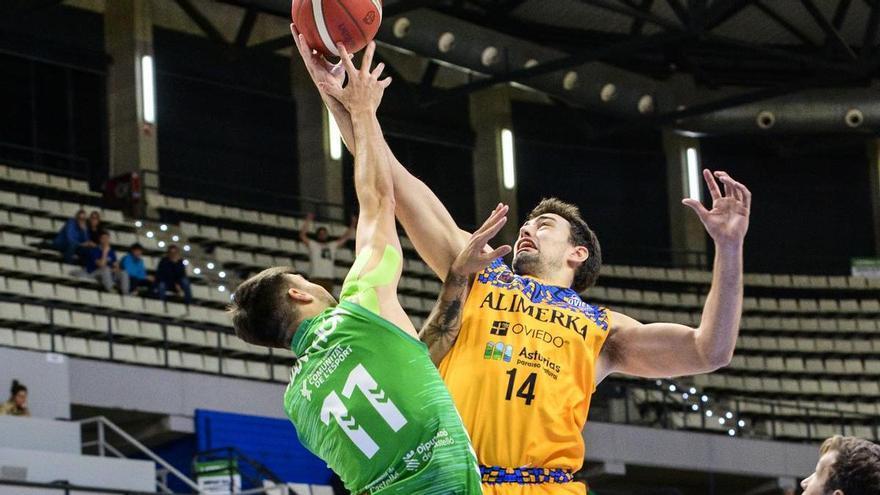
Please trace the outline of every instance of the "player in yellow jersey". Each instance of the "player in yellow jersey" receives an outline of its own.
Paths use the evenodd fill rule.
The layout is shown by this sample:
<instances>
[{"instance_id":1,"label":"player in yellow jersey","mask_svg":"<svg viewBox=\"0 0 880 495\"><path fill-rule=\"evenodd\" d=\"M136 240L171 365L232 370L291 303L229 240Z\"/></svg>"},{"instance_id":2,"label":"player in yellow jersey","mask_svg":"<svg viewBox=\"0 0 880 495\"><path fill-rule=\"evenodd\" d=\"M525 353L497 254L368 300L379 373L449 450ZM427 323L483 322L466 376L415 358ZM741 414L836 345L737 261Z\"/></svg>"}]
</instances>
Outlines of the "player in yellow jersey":
<instances>
[{"instance_id":1,"label":"player in yellow jersey","mask_svg":"<svg viewBox=\"0 0 880 495\"><path fill-rule=\"evenodd\" d=\"M572 479L583 463L585 452L582 433L594 387L612 372L652 378L705 373L727 365L732 358L741 318L743 241L748 227L751 192L724 172L703 172L712 200L711 210L688 198L682 202L696 212L716 246L712 284L698 328L671 323L643 324L625 315L584 303L580 297L597 279L601 263L600 243L575 206L556 200L543 201L528 217L514 246L512 268L498 260L471 280L448 275L453 262L462 249L483 250L489 246L469 245L470 234L460 230L444 206L426 185L407 172L384 144L392 163L397 216L419 253L444 282L440 300L421 334L442 374L471 437L483 472L485 494L560 494L585 495L586 487ZM292 27L300 53L314 82L320 86L340 86L345 72L312 52ZM333 115L350 150L357 149L346 109L324 91L321 97Z\"/></svg>"}]
</instances>

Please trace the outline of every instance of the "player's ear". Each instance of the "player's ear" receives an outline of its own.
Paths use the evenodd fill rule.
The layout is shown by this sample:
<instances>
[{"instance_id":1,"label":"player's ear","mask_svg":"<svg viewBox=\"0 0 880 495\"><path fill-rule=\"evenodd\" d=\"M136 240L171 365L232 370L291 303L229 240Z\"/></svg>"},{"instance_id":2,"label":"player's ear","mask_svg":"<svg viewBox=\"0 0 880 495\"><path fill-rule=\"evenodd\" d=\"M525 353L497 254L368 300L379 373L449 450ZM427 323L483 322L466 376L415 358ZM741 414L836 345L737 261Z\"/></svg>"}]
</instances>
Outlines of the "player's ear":
<instances>
[{"instance_id":1,"label":"player's ear","mask_svg":"<svg viewBox=\"0 0 880 495\"><path fill-rule=\"evenodd\" d=\"M306 304L310 303L315 299L312 295L306 292L296 288L289 288L287 292L288 297L296 304Z\"/></svg>"},{"instance_id":2,"label":"player's ear","mask_svg":"<svg viewBox=\"0 0 880 495\"><path fill-rule=\"evenodd\" d=\"M569 257L569 261L580 264L586 261L589 257L589 250L584 246L574 246L570 252Z\"/></svg>"}]
</instances>

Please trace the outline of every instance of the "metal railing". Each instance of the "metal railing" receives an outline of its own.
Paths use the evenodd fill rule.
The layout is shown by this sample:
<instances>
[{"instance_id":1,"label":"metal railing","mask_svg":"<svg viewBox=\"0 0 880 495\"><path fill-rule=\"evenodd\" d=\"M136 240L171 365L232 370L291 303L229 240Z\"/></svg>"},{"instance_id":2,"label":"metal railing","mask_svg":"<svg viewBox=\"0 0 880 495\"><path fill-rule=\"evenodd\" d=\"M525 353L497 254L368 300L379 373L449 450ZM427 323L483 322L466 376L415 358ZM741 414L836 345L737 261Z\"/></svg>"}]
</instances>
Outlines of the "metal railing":
<instances>
[{"instance_id":1,"label":"metal railing","mask_svg":"<svg viewBox=\"0 0 880 495\"><path fill-rule=\"evenodd\" d=\"M81 427L89 425L95 425L97 429L97 436L96 440L84 442L82 446L84 449L96 446L99 456L105 457L108 452L119 458L127 457L108 441L108 430L119 436L125 443L157 464L161 470L161 473L157 471L157 487L165 493L173 493L161 478L165 478L167 474L171 474L197 493L201 493L198 484L148 448L135 438L103 416L99 416L77 421Z\"/></svg>"}]
</instances>

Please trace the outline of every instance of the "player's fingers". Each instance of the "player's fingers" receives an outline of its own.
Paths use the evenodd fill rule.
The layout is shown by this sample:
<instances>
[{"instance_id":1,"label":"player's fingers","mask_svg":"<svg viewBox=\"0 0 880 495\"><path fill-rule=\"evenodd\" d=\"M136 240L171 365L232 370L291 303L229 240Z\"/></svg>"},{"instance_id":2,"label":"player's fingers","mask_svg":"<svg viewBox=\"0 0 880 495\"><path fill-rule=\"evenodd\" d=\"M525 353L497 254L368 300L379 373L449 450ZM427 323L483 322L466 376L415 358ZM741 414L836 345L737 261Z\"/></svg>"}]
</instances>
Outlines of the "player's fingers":
<instances>
[{"instance_id":1,"label":"player's fingers","mask_svg":"<svg viewBox=\"0 0 880 495\"><path fill-rule=\"evenodd\" d=\"M375 42L371 41L367 46L362 60L360 70L363 75L368 75L371 71L371 67L375 51Z\"/></svg>"},{"instance_id":2,"label":"player's fingers","mask_svg":"<svg viewBox=\"0 0 880 495\"><path fill-rule=\"evenodd\" d=\"M706 168L703 172L703 176L708 188L711 197L713 201L720 199L722 195L718 185L713 176L711 171Z\"/></svg>"},{"instance_id":3,"label":"player's fingers","mask_svg":"<svg viewBox=\"0 0 880 495\"><path fill-rule=\"evenodd\" d=\"M388 87L391 83L392 81L392 77L388 77L379 81L378 80L379 85L384 89Z\"/></svg>"},{"instance_id":4,"label":"player's fingers","mask_svg":"<svg viewBox=\"0 0 880 495\"><path fill-rule=\"evenodd\" d=\"M481 225L475 232L480 232L484 230L489 224L493 223L493 218L497 216L498 213L502 206L500 202L484 221Z\"/></svg>"},{"instance_id":5,"label":"player's fingers","mask_svg":"<svg viewBox=\"0 0 880 495\"><path fill-rule=\"evenodd\" d=\"M487 254L484 254L484 260L488 264L497 259L505 256L512 252L512 247L509 245L504 245L499 247Z\"/></svg>"},{"instance_id":6,"label":"player's fingers","mask_svg":"<svg viewBox=\"0 0 880 495\"><path fill-rule=\"evenodd\" d=\"M382 73L385 67L385 66L384 62L379 62L376 66L371 73L371 75L374 79L378 80Z\"/></svg>"},{"instance_id":7,"label":"player's fingers","mask_svg":"<svg viewBox=\"0 0 880 495\"><path fill-rule=\"evenodd\" d=\"M502 217L491 224L487 226L485 230L479 234L475 236L475 242L481 246L487 244L493 238L494 238L507 222L507 217Z\"/></svg>"},{"instance_id":8,"label":"player's fingers","mask_svg":"<svg viewBox=\"0 0 880 495\"><path fill-rule=\"evenodd\" d=\"M691 208L698 216L702 220L709 213L703 205L699 201L690 198L682 199L682 204Z\"/></svg>"},{"instance_id":9,"label":"player's fingers","mask_svg":"<svg viewBox=\"0 0 880 495\"><path fill-rule=\"evenodd\" d=\"M509 207L500 203L490 215L484 222L481 226L474 234L482 234L488 231L500 218L505 217Z\"/></svg>"},{"instance_id":10,"label":"player's fingers","mask_svg":"<svg viewBox=\"0 0 880 495\"><path fill-rule=\"evenodd\" d=\"M742 191L744 200L745 206L750 209L751 204L752 194L750 190L744 185L740 183L740 187Z\"/></svg>"},{"instance_id":11,"label":"player's fingers","mask_svg":"<svg viewBox=\"0 0 880 495\"><path fill-rule=\"evenodd\" d=\"M343 65L348 73L349 77L355 77L358 72L352 62L352 59L345 47L343 43L338 43L337 48L342 61Z\"/></svg>"},{"instance_id":12,"label":"player's fingers","mask_svg":"<svg viewBox=\"0 0 880 495\"><path fill-rule=\"evenodd\" d=\"M719 179L724 186L726 196L731 197L739 201L744 201L742 194L738 187L738 183L731 178L727 174L723 175L719 175Z\"/></svg>"}]
</instances>

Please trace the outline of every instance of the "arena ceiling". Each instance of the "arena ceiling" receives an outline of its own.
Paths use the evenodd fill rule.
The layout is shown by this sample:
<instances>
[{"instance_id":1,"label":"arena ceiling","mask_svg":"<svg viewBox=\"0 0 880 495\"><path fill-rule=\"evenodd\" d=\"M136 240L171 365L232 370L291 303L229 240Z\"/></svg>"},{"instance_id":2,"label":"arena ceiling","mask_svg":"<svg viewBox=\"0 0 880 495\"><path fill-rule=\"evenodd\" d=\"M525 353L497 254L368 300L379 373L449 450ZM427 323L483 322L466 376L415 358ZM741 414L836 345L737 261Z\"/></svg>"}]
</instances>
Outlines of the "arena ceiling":
<instances>
[{"instance_id":1,"label":"arena ceiling","mask_svg":"<svg viewBox=\"0 0 880 495\"><path fill-rule=\"evenodd\" d=\"M699 132L874 132L880 129L879 93L875 87L880 71L880 0L385 0L383 25L377 38L387 47L412 53L430 60L419 80L411 83L421 105L428 107L495 85L510 83L535 90L562 104L606 114L637 125L669 126ZM202 33L218 42L247 49L276 51L291 46L291 38L283 27L290 15L290 0L165 0L153 3L188 16ZM432 83L448 66L467 74L456 88ZM5 9L36 9L62 2L55 0L7 0ZM443 50L438 40L449 32L455 40L451 49ZM68 5L94 3L98 0L65 0ZM266 17L273 18L274 31L267 29Z\"/></svg>"},{"instance_id":2,"label":"arena ceiling","mask_svg":"<svg viewBox=\"0 0 880 495\"><path fill-rule=\"evenodd\" d=\"M500 83L514 82L552 96L558 101L640 122L710 132L753 130L780 131L871 131L880 128L880 114L873 85L880 73L880 49L878 35L880 0L386 0L381 42L470 72L472 81L452 90L430 91L423 96L426 106ZM222 0L252 11L287 17L290 3L285 0ZM448 32L456 36L453 50L439 49L438 38ZM290 42L283 36L262 43L273 48ZM425 74L426 82L437 73L430 65ZM406 30L397 21L406 17Z\"/></svg>"}]
</instances>

